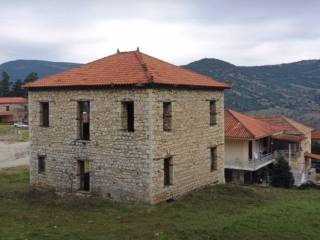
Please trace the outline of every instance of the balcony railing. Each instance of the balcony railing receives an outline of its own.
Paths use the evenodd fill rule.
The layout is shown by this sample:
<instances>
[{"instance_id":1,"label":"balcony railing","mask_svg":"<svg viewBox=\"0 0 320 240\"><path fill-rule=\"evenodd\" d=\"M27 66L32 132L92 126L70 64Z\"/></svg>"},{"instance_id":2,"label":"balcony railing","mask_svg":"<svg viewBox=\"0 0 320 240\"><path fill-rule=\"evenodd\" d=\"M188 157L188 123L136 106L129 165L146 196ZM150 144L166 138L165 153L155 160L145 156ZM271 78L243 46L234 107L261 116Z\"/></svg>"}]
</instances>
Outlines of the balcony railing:
<instances>
[{"instance_id":1,"label":"balcony railing","mask_svg":"<svg viewBox=\"0 0 320 240\"><path fill-rule=\"evenodd\" d=\"M286 158L287 160L289 157L289 151L287 150L277 150L276 149L275 154L276 159L278 156L282 156ZM301 157L303 151L302 150L298 150L296 151L291 151L290 156L292 159Z\"/></svg>"},{"instance_id":2,"label":"balcony railing","mask_svg":"<svg viewBox=\"0 0 320 240\"><path fill-rule=\"evenodd\" d=\"M239 159L235 159L229 160L231 159L225 159L225 168L232 169L244 170L253 171L257 170L275 161L274 155L271 153L266 155L260 156L260 157L245 161Z\"/></svg>"}]
</instances>

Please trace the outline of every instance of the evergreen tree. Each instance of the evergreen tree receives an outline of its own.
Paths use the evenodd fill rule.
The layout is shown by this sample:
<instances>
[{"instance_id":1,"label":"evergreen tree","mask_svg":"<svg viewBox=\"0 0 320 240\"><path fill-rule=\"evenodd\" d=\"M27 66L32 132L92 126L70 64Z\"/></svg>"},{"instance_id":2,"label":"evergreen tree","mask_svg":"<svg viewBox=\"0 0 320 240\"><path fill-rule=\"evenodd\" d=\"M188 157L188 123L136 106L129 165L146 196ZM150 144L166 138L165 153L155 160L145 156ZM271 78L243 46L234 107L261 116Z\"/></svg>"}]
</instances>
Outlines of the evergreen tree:
<instances>
[{"instance_id":1,"label":"evergreen tree","mask_svg":"<svg viewBox=\"0 0 320 240\"><path fill-rule=\"evenodd\" d=\"M26 91L25 90L22 86L23 84L21 80L17 80L13 85L11 92L12 97L13 96L17 96L22 97L26 95Z\"/></svg>"},{"instance_id":2,"label":"evergreen tree","mask_svg":"<svg viewBox=\"0 0 320 240\"><path fill-rule=\"evenodd\" d=\"M10 85L11 85L10 81L10 77L7 72L3 71L2 74L2 80L0 82L0 96L1 96L5 97L10 95Z\"/></svg>"},{"instance_id":3,"label":"evergreen tree","mask_svg":"<svg viewBox=\"0 0 320 240\"><path fill-rule=\"evenodd\" d=\"M316 141L312 141L312 147L311 145L312 151L311 149L312 153L319 154L320 154L320 143Z\"/></svg>"},{"instance_id":4,"label":"evergreen tree","mask_svg":"<svg viewBox=\"0 0 320 240\"><path fill-rule=\"evenodd\" d=\"M26 83L34 81L38 79L39 79L38 74L35 72L31 72L31 74L30 72L26 78L25 77L24 83Z\"/></svg>"},{"instance_id":5,"label":"evergreen tree","mask_svg":"<svg viewBox=\"0 0 320 240\"><path fill-rule=\"evenodd\" d=\"M293 185L294 181L293 175L292 174L290 170L290 167L288 163L284 158L283 156L280 156L277 160L272 171L272 178L271 185L275 187L280 187L289 188Z\"/></svg>"}]
</instances>

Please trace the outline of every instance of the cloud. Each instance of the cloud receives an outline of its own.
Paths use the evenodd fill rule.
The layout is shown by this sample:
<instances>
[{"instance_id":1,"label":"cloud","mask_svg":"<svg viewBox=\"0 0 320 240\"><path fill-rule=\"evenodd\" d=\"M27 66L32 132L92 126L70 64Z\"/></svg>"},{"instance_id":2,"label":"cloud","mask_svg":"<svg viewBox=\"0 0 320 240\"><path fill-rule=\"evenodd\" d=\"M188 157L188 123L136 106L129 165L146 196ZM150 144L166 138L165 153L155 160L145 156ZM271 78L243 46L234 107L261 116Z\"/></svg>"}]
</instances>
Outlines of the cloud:
<instances>
[{"instance_id":1,"label":"cloud","mask_svg":"<svg viewBox=\"0 0 320 240\"><path fill-rule=\"evenodd\" d=\"M12 1L3 1L1 7L3 13L0 17L0 62L16 59L40 59L60 61L87 62L114 53L118 47L122 50L132 50L139 46L145 52L149 54L177 64L184 64L205 57L219 58L240 65L249 65L270 64L312 58L319 58L320 46L320 30L314 26L320 20L319 11L320 4L316 1L303 1L296 0L270 1L250 0L238 1L234 0L216 1L118 1L53 1L49 3L45 1L20 1L18 5Z\"/></svg>"}]
</instances>

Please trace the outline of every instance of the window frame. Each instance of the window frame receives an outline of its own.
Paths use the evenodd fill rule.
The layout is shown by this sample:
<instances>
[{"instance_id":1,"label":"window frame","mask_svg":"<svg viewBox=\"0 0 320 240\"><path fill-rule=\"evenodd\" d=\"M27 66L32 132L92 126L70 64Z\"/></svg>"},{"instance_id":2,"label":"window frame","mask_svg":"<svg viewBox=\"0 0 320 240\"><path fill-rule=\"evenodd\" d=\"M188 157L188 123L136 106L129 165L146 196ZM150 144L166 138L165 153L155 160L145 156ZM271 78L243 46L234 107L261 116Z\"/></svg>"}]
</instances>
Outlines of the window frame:
<instances>
[{"instance_id":1,"label":"window frame","mask_svg":"<svg viewBox=\"0 0 320 240\"><path fill-rule=\"evenodd\" d=\"M217 100L210 100L209 103L209 125L212 126L216 126L217 124Z\"/></svg>"},{"instance_id":2,"label":"window frame","mask_svg":"<svg viewBox=\"0 0 320 240\"><path fill-rule=\"evenodd\" d=\"M38 174L44 174L46 171L46 155L38 155L37 160L38 158Z\"/></svg>"},{"instance_id":3,"label":"window frame","mask_svg":"<svg viewBox=\"0 0 320 240\"><path fill-rule=\"evenodd\" d=\"M164 187L168 187L173 185L173 157L171 156L164 158L163 163L163 181Z\"/></svg>"},{"instance_id":4,"label":"window frame","mask_svg":"<svg viewBox=\"0 0 320 240\"><path fill-rule=\"evenodd\" d=\"M50 127L50 106L49 101L41 101L40 104L40 127Z\"/></svg>"},{"instance_id":5,"label":"window frame","mask_svg":"<svg viewBox=\"0 0 320 240\"><path fill-rule=\"evenodd\" d=\"M90 105L91 105L89 100L79 100L81 101L77 101L77 110L78 118L77 116L78 122L78 136L79 140L86 141L90 141L90 118ZM83 110L88 110L86 111L87 115L87 122L84 122L84 115L85 111ZM86 108L85 104L87 103L87 109L84 108ZM87 126L83 125L86 124L87 124ZM85 128L86 126L86 130Z\"/></svg>"},{"instance_id":6,"label":"window frame","mask_svg":"<svg viewBox=\"0 0 320 240\"><path fill-rule=\"evenodd\" d=\"M218 168L218 161L217 146L212 146L214 147L210 147L210 171L213 172L217 170Z\"/></svg>"},{"instance_id":7,"label":"window frame","mask_svg":"<svg viewBox=\"0 0 320 240\"><path fill-rule=\"evenodd\" d=\"M135 130L135 112L134 101L122 101L121 104L121 119L122 129L125 131L130 132L134 132Z\"/></svg>"},{"instance_id":8,"label":"window frame","mask_svg":"<svg viewBox=\"0 0 320 240\"><path fill-rule=\"evenodd\" d=\"M166 102L163 102L163 131L167 132L171 132L172 130L172 102L168 101L164 101Z\"/></svg>"}]
</instances>

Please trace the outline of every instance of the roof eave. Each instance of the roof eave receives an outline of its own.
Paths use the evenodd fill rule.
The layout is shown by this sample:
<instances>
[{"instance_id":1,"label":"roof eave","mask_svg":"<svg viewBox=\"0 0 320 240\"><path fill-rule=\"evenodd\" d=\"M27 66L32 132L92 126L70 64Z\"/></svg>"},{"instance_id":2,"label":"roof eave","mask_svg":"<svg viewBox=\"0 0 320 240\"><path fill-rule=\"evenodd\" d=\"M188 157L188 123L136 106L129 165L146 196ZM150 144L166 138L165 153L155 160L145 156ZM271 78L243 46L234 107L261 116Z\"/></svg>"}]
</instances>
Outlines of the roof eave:
<instances>
[{"instance_id":1,"label":"roof eave","mask_svg":"<svg viewBox=\"0 0 320 240\"><path fill-rule=\"evenodd\" d=\"M228 85L226 86L212 86L198 85L176 84L154 83L156 82L148 82L146 83L141 83L119 84L104 84L82 85L67 85L45 86L38 86L26 85L25 87L28 91L39 90L46 90L65 89L69 89L90 88L112 88L131 87L135 87L139 88L148 87L156 87L175 88L179 88L200 89L205 89L218 90L222 91L226 89L230 89L232 87Z\"/></svg>"}]
</instances>

